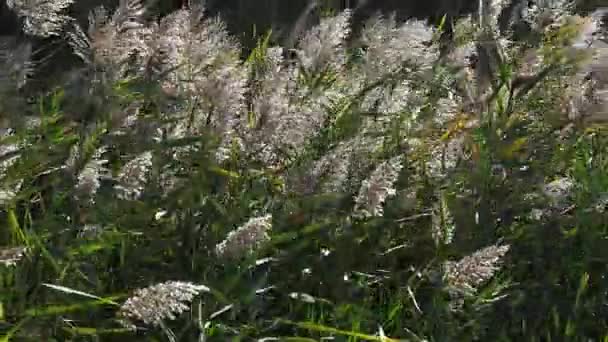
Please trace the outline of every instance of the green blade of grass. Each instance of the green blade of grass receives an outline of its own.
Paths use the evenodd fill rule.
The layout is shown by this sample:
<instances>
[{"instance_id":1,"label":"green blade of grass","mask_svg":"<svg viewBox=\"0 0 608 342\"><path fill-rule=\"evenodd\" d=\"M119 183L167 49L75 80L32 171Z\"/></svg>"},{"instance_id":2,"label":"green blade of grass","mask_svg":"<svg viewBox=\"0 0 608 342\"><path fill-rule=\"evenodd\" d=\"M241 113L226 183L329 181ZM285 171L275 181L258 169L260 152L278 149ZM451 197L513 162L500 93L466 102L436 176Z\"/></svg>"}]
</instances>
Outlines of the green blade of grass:
<instances>
[{"instance_id":1,"label":"green blade of grass","mask_svg":"<svg viewBox=\"0 0 608 342\"><path fill-rule=\"evenodd\" d=\"M58 285L43 283L42 285L49 288L65 293L70 294L72 294L84 297L95 299L107 304L115 305L116 306L120 306L120 304L106 298L104 298L84 292L66 287Z\"/></svg>"},{"instance_id":2,"label":"green blade of grass","mask_svg":"<svg viewBox=\"0 0 608 342\"><path fill-rule=\"evenodd\" d=\"M132 332L134 331L126 328L116 328L102 329L87 327L64 327L63 330L74 335L87 336L96 336L104 334L120 334Z\"/></svg>"},{"instance_id":3,"label":"green blade of grass","mask_svg":"<svg viewBox=\"0 0 608 342\"><path fill-rule=\"evenodd\" d=\"M281 321L290 325L294 325L302 329L311 330L313 331L329 333L358 338L369 341L390 342L394 342L401 341L403 340L397 340L385 337L375 336L353 331L348 331L335 328L318 324L311 322L294 322L286 320Z\"/></svg>"},{"instance_id":4,"label":"green blade of grass","mask_svg":"<svg viewBox=\"0 0 608 342\"><path fill-rule=\"evenodd\" d=\"M112 296L110 297L105 297L103 301L99 300L89 301L81 303L70 305L58 305L50 306L42 308L32 308L27 310L25 314L30 317L39 317L44 316L64 314L72 312L79 311L102 305L106 305L122 297L123 296Z\"/></svg>"}]
</instances>

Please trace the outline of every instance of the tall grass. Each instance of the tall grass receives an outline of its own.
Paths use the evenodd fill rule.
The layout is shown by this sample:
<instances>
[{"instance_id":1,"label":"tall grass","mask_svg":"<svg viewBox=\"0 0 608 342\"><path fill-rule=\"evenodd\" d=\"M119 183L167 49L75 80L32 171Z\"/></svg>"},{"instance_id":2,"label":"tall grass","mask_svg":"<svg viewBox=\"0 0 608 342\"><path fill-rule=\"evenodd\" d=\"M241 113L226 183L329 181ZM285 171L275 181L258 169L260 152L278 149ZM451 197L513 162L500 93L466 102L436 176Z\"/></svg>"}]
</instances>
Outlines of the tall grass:
<instances>
[{"instance_id":1,"label":"tall grass","mask_svg":"<svg viewBox=\"0 0 608 342\"><path fill-rule=\"evenodd\" d=\"M123 1L114 12L97 8L86 29L72 24L60 4L45 2L46 16L35 14L28 3L10 2L20 15L68 43L84 65L32 102L19 95L36 70L18 49L3 47L0 71L1 115L0 337L2 341L226 341L320 341L608 340L605 276L608 246L608 146L605 125L608 116L607 47L599 15L581 17L571 13L567 2L538 1L499 30L499 17L507 15L500 3L487 3L479 15L431 27L420 21L397 22L391 17L370 18L358 36L352 38L350 10L322 19L319 25L299 36L293 50L271 45L269 38L261 39L247 60L240 59L240 47L219 19L206 17L202 7L184 8L156 21L138 1ZM446 25L454 24L454 41L441 49L439 37Z\"/></svg>"}]
</instances>

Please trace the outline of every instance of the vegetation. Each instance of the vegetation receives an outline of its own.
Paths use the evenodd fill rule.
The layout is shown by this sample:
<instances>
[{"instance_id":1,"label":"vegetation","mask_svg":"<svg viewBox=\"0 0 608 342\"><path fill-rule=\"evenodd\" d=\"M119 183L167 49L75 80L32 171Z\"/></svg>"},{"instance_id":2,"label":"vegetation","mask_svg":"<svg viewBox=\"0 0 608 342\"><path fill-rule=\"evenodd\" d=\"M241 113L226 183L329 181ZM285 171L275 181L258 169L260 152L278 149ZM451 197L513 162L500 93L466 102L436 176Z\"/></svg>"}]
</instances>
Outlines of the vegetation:
<instances>
[{"instance_id":1,"label":"vegetation","mask_svg":"<svg viewBox=\"0 0 608 342\"><path fill-rule=\"evenodd\" d=\"M89 27L79 28L65 12L71 1L44 0L38 6L15 0L8 4L23 20L26 33L69 43L82 64L32 100L24 90L35 75L31 46L16 39L0 45L1 182L0 224L0 341L470 341L571 341L608 340L608 134L608 49L600 11L584 18L571 12L566 1L537 1L523 12L504 11L505 1L485 2L479 15L431 27L416 19L400 24L390 17L371 18L356 37L351 35L351 11L323 18L317 26L302 34L293 49L284 49L263 38L245 61L237 41L227 34L221 20L206 17L201 7L184 8L157 20L136 0L123 1L114 12L99 8L92 13ZM444 27L454 24L451 44L439 39ZM504 15L514 15L507 25L498 25Z\"/></svg>"}]
</instances>

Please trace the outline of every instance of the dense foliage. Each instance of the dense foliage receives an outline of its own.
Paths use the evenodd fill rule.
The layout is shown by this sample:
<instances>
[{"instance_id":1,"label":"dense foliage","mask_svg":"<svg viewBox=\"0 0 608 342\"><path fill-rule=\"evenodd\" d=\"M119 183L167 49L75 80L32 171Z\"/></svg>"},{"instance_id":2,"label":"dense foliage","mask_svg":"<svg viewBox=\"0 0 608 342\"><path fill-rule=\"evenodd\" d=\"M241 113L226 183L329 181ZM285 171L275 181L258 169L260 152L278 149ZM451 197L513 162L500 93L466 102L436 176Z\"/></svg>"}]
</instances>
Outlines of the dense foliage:
<instances>
[{"instance_id":1,"label":"dense foliage","mask_svg":"<svg viewBox=\"0 0 608 342\"><path fill-rule=\"evenodd\" d=\"M26 33L68 42L83 65L32 100L23 90L36 72L30 46L16 39L0 44L0 159L0 341L254 341L337 341L608 340L608 134L608 48L599 10L586 18L572 13L566 1L534 1L530 7L504 11L507 1L484 1L479 15L432 27L416 19L400 24L390 17L372 17L355 37L351 33L351 11L329 16L300 36L293 49L281 48L263 38L245 61L237 41L228 34L220 20L206 17L202 8L192 6L156 20L138 0L124 0L114 12L99 8L91 14L89 27L79 27L65 12L70 0L12 1L8 4L23 20ZM443 29L453 24L454 37L450 44L439 38Z\"/></svg>"}]
</instances>

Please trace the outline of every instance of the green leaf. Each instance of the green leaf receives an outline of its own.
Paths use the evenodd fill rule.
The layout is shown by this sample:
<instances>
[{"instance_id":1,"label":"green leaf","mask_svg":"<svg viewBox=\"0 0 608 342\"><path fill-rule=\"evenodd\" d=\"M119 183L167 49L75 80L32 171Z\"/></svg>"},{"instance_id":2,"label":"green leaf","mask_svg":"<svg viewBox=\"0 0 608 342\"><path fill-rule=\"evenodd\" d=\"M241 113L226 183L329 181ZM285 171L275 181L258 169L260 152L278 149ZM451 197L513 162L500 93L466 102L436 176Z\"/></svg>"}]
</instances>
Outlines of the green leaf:
<instances>
[{"instance_id":1,"label":"green leaf","mask_svg":"<svg viewBox=\"0 0 608 342\"><path fill-rule=\"evenodd\" d=\"M31 317L51 316L58 315L80 311L103 305L108 305L108 303L123 297L124 296L111 296L109 297L105 297L102 301L98 300L92 301L88 301L76 304L70 305L55 305L49 306L42 308L33 308L26 310L25 315Z\"/></svg>"},{"instance_id":2,"label":"green leaf","mask_svg":"<svg viewBox=\"0 0 608 342\"><path fill-rule=\"evenodd\" d=\"M25 234L20 225L16 216L14 209L8 209L8 220L9 228L12 234L12 237L15 244L21 244L29 246L28 241Z\"/></svg>"},{"instance_id":3,"label":"green leaf","mask_svg":"<svg viewBox=\"0 0 608 342\"><path fill-rule=\"evenodd\" d=\"M282 320L282 322L292 325L296 326L303 329L335 334L357 338L369 341L389 342L393 341L396 342L397 340L385 337L375 336L362 333L354 331L348 331L335 328L318 324L311 322L293 322L286 320Z\"/></svg>"},{"instance_id":4,"label":"green leaf","mask_svg":"<svg viewBox=\"0 0 608 342\"><path fill-rule=\"evenodd\" d=\"M581 277L579 281L579 285L576 296L575 305L575 310L578 310L580 303L581 298L587 289L589 284L589 273L585 272Z\"/></svg>"},{"instance_id":5,"label":"green leaf","mask_svg":"<svg viewBox=\"0 0 608 342\"><path fill-rule=\"evenodd\" d=\"M88 327L63 327L63 330L70 333L74 335L87 336L96 336L106 334L121 334L133 332L134 331L126 328L103 329Z\"/></svg>"},{"instance_id":6,"label":"green leaf","mask_svg":"<svg viewBox=\"0 0 608 342\"><path fill-rule=\"evenodd\" d=\"M72 294L80 296L89 298L96 299L105 303L115 305L117 306L121 305L111 300L94 295L84 292L70 288L58 285L43 283L42 285L49 288L68 294Z\"/></svg>"}]
</instances>

